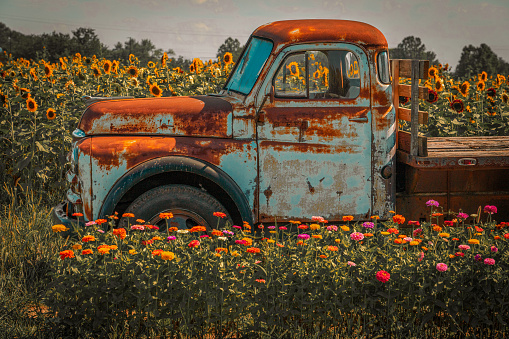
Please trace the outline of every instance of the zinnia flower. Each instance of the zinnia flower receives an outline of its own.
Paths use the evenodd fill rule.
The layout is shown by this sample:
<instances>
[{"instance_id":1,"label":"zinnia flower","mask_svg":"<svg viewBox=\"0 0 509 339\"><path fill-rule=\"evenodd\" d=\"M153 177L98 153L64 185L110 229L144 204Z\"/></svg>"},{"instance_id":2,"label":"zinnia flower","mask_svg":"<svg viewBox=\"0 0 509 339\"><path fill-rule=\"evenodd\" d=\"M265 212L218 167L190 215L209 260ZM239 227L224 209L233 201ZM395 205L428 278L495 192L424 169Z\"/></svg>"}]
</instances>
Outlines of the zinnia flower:
<instances>
[{"instance_id":1,"label":"zinnia flower","mask_svg":"<svg viewBox=\"0 0 509 339\"><path fill-rule=\"evenodd\" d=\"M383 283L384 283L388 282L390 278L390 274L386 271L385 270L381 270L376 273L376 279Z\"/></svg>"},{"instance_id":2,"label":"zinnia flower","mask_svg":"<svg viewBox=\"0 0 509 339\"><path fill-rule=\"evenodd\" d=\"M131 230L145 230L145 227L142 225L132 225L131 228Z\"/></svg>"},{"instance_id":3,"label":"zinnia flower","mask_svg":"<svg viewBox=\"0 0 509 339\"><path fill-rule=\"evenodd\" d=\"M81 254L84 255L93 254L93 250L91 249L86 249L84 250L83 250Z\"/></svg>"},{"instance_id":4,"label":"zinnia flower","mask_svg":"<svg viewBox=\"0 0 509 339\"><path fill-rule=\"evenodd\" d=\"M374 229L374 223L372 222L364 222L362 225L363 227L372 229L373 227Z\"/></svg>"},{"instance_id":5,"label":"zinnia flower","mask_svg":"<svg viewBox=\"0 0 509 339\"><path fill-rule=\"evenodd\" d=\"M169 251L163 251L160 253L161 259L166 260L173 260L175 257L174 253Z\"/></svg>"},{"instance_id":6,"label":"zinnia flower","mask_svg":"<svg viewBox=\"0 0 509 339\"><path fill-rule=\"evenodd\" d=\"M320 225L318 224L312 224L308 227L312 230L316 230L320 229Z\"/></svg>"},{"instance_id":7,"label":"zinnia flower","mask_svg":"<svg viewBox=\"0 0 509 339\"><path fill-rule=\"evenodd\" d=\"M462 250L469 250L470 248L470 246L466 245L459 245L458 248Z\"/></svg>"},{"instance_id":8,"label":"zinnia flower","mask_svg":"<svg viewBox=\"0 0 509 339\"><path fill-rule=\"evenodd\" d=\"M344 216L343 215L342 220L346 222L347 221L351 221L355 218L354 217L350 215L348 216Z\"/></svg>"},{"instance_id":9,"label":"zinnia flower","mask_svg":"<svg viewBox=\"0 0 509 339\"><path fill-rule=\"evenodd\" d=\"M245 250L249 253L251 253L256 254L261 252L260 248L252 247L250 247Z\"/></svg>"},{"instance_id":10,"label":"zinnia flower","mask_svg":"<svg viewBox=\"0 0 509 339\"><path fill-rule=\"evenodd\" d=\"M167 239L168 243L170 241L176 240L176 236L168 236Z\"/></svg>"},{"instance_id":11,"label":"zinnia flower","mask_svg":"<svg viewBox=\"0 0 509 339\"><path fill-rule=\"evenodd\" d=\"M421 251L419 255L418 261L421 262L424 258L425 254L424 256L424 252Z\"/></svg>"},{"instance_id":12,"label":"zinnia flower","mask_svg":"<svg viewBox=\"0 0 509 339\"><path fill-rule=\"evenodd\" d=\"M468 242L470 244L478 244L481 242L477 239L469 239Z\"/></svg>"},{"instance_id":13,"label":"zinnia flower","mask_svg":"<svg viewBox=\"0 0 509 339\"><path fill-rule=\"evenodd\" d=\"M191 241L188 245L188 247L194 248L195 247L199 246L200 244L201 243L197 240L195 240Z\"/></svg>"},{"instance_id":14,"label":"zinnia flower","mask_svg":"<svg viewBox=\"0 0 509 339\"><path fill-rule=\"evenodd\" d=\"M308 234L302 233L304 234L299 234L298 237L299 239L303 239L306 240L310 238L310 235Z\"/></svg>"},{"instance_id":15,"label":"zinnia flower","mask_svg":"<svg viewBox=\"0 0 509 339\"><path fill-rule=\"evenodd\" d=\"M484 212L487 213L492 214L497 213L497 207L495 206L490 205L486 205L484 208Z\"/></svg>"},{"instance_id":16,"label":"zinnia flower","mask_svg":"<svg viewBox=\"0 0 509 339\"><path fill-rule=\"evenodd\" d=\"M261 283L265 283L267 282L263 279L255 279L256 282Z\"/></svg>"},{"instance_id":17,"label":"zinnia flower","mask_svg":"<svg viewBox=\"0 0 509 339\"><path fill-rule=\"evenodd\" d=\"M81 241L83 242L87 242L96 241L95 237L91 235L87 235L83 237Z\"/></svg>"},{"instance_id":18,"label":"zinnia flower","mask_svg":"<svg viewBox=\"0 0 509 339\"><path fill-rule=\"evenodd\" d=\"M64 232L70 229L66 227L66 226L62 224L57 224L59 225L53 225L52 228L53 232L57 233L60 232Z\"/></svg>"},{"instance_id":19,"label":"zinnia flower","mask_svg":"<svg viewBox=\"0 0 509 339\"><path fill-rule=\"evenodd\" d=\"M217 217L224 218L226 217L226 214L221 212L214 212L213 215Z\"/></svg>"},{"instance_id":20,"label":"zinnia flower","mask_svg":"<svg viewBox=\"0 0 509 339\"><path fill-rule=\"evenodd\" d=\"M161 213L159 214L159 218L164 219L169 219L173 218L173 214L171 212L167 212L165 213Z\"/></svg>"},{"instance_id":21,"label":"zinnia flower","mask_svg":"<svg viewBox=\"0 0 509 339\"><path fill-rule=\"evenodd\" d=\"M61 260L64 260L66 258L74 258L75 256L73 251L71 250L64 250L66 251L62 251L59 253L60 255Z\"/></svg>"},{"instance_id":22,"label":"zinnia flower","mask_svg":"<svg viewBox=\"0 0 509 339\"><path fill-rule=\"evenodd\" d=\"M488 258L484 259L484 264L489 265L493 265L495 264L495 260L491 258Z\"/></svg>"},{"instance_id":23,"label":"zinnia flower","mask_svg":"<svg viewBox=\"0 0 509 339\"><path fill-rule=\"evenodd\" d=\"M193 233L194 232L205 232L207 230L206 227L202 226L195 226L190 229L189 228L189 232Z\"/></svg>"},{"instance_id":24,"label":"zinnia flower","mask_svg":"<svg viewBox=\"0 0 509 339\"><path fill-rule=\"evenodd\" d=\"M448 266L444 263L439 263L436 265L436 269L441 272L445 272L448 268Z\"/></svg>"},{"instance_id":25,"label":"zinnia flower","mask_svg":"<svg viewBox=\"0 0 509 339\"><path fill-rule=\"evenodd\" d=\"M469 215L465 213L461 213L463 212L459 213L458 213L457 217L463 219L465 219L469 217Z\"/></svg>"},{"instance_id":26,"label":"zinnia flower","mask_svg":"<svg viewBox=\"0 0 509 339\"><path fill-rule=\"evenodd\" d=\"M491 246L490 248L491 252L495 252L494 253L498 252L498 248L495 246Z\"/></svg>"},{"instance_id":27,"label":"zinnia flower","mask_svg":"<svg viewBox=\"0 0 509 339\"><path fill-rule=\"evenodd\" d=\"M401 215L397 215L399 214L393 216L393 221L398 224L403 224L405 222L405 218Z\"/></svg>"},{"instance_id":28,"label":"zinnia flower","mask_svg":"<svg viewBox=\"0 0 509 339\"><path fill-rule=\"evenodd\" d=\"M351 267L355 267L356 265L357 264L351 261L349 261L348 260L347 265Z\"/></svg>"},{"instance_id":29,"label":"zinnia flower","mask_svg":"<svg viewBox=\"0 0 509 339\"><path fill-rule=\"evenodd\" d=\"M118 228L113 230L113 234L117 236L117 237L121 239L125 239L126 237L126 230L123 228Z\"/></svg>"},{"instance_id":30,"label":"zinnia flower","mask_svg":"<svg viewBox=\"0 0 509 339\"><path fill-rule=\"evenodd\" d=\"M438 207L439 205L439 203L437 201L433 200L429 200L426 202L426 206L431 207L431 206Z\"/></svg>"},{"instance_id":31,"label":"zinnia flower","mask_svg":"<svg viewBox=\"0 0 509 339\"><path fill-rule=\"evenodd\" d=\"M354 232L350 234L350 238L353 240L359 241L364 239L364 235L362 233L358 232Z\"/></svg>"}]
</instances>

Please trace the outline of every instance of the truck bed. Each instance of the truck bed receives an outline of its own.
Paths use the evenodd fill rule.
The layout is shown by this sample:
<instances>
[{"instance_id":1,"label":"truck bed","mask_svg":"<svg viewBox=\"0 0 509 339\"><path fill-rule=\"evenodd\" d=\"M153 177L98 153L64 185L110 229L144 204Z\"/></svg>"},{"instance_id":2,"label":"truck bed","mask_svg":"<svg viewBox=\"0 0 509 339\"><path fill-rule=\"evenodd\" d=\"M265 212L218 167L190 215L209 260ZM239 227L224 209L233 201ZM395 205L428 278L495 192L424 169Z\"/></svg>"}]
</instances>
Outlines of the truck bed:
<instances>
[{"instance_id":1,"label":"truck bed","mask_svg":"<svg viewBox=\"0 0 509 339\"><path fill-rule=\"evenodd\" d=\"M414 167L427 168L432 168L437 167L442 168L473 167L509 167L509 136L479 136L475 137L427 137L427 156L410 157L408 152L398 149L397 155L398 161Z\"/></svg>"},{"instance_id":2,"label":"truck bed","mask_svg":"<svg viewBox=\"0 0 509 339\"><path fill-rule=\"evenodd\" d=\"M470 214L477 214L486 205L494 205L498 207L498 213L493 217L498 221L509 221L509 154L509 136L496 136L490 137L481 136L477 137L445 137L427 138L427 156L412 156L406 151L398 149L397 154L397 191L396 195L397 211L412 220L429 220L429 209L425 206L425 202L430 199L437 200L445 212L452 210L453 214L443 216L450 220L460 211ZM469 223L474 219L469 218Z\"/></svg>"}]
</instances>

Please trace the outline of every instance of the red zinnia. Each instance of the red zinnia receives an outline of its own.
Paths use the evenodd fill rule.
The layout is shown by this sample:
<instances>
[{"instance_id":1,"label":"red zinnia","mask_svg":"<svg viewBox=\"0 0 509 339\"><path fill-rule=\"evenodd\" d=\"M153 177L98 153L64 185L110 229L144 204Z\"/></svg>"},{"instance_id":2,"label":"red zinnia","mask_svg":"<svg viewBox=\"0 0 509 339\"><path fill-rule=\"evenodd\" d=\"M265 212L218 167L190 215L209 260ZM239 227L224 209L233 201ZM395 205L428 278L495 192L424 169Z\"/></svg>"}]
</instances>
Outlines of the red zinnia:
<instances>
[{"instance_id":1,"label":"red zinnia","mask_svg":"<svg viewBox=\"0 0 509 339\"><path fill-rule=\"evenodd\" d=\"M376 273L376 277L380 282L385 283L390 280L390 275L387 271L381 270Z\"/></svg>"}]
</instances>

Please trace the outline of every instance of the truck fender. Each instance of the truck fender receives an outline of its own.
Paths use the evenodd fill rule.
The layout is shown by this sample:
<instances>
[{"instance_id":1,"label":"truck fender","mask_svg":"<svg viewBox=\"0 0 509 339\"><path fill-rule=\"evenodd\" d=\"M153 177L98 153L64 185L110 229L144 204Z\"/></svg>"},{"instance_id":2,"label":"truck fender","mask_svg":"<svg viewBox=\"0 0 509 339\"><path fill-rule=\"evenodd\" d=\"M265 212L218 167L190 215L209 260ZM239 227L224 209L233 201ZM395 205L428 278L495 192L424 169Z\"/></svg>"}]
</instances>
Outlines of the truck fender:
<instances>
[{"instance_id":1,"label":"truck fender","mask_svg":"<svg viewBox=\"0 0 509 339\"><path fill-rule=\"evenodd\" d=\"M115 212L115 208L125 194L138 183L152 176L170 172L186 172L201 176L213 182L225 191L235 204L241 216L242 220L248 222L251 226L253 223L253 217L247 198L235 181L225 172L216 166L200 159L182 156L171 156L149 160L138 165L122 176L112 187L106 197L101 207L99 215L102 216L111 215Z\"/></svg>"}]
</instances>

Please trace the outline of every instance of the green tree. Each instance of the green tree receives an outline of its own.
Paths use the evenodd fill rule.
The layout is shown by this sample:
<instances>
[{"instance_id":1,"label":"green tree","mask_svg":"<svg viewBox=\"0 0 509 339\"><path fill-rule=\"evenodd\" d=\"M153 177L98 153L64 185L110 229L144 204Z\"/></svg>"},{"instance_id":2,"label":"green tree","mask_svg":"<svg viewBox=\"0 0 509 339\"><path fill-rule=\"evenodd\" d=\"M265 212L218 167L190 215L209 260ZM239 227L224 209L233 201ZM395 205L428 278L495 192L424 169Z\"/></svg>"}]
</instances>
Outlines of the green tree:
<instances>
[{"instance_id":1,"label":"green tree","mask_svg":"<svg viewBox=\"0 0 509 339\"><path fill-rule=\"evenodd\" d=\"M509 73L509 64L501 58L496 55L489 46L483 43L478 47L474 47L473 45L465 46L462 51L461 57L455 70L455 77L467 77L469 78L484 71L490 75L501 74L505 75Z\"/></svg>"},{"instance_id":2,"label":"green tree","mask_svg":"<svg viewBox=\"0 0 509 339\"><path fill-rule=\"evenodd\" d=\"M94 55L98 57L102 57L104 53L108 50L107 46L103 45L100 41L94 29L90 28L85 28L81 27L76 30L72 31L73 37L73 46L72 50L73 54L79 53L83 56L88 56L90 57Z\"/></svg>"},{"instance_id":3,"label":"green tree","mask_svg":"<svg viewBox=\"0 0 509 339\"><path fill-rule=\"evenodd\" d=\"M216 56L219 57L223 57L225 53L229 52L232 53L233 61L236 62L240 56L244 47L245 46L241 46L240 42L237 38L233 39L232 37L228 37L225 41L218 49Z\"/></svg>"},{"instance_id":4,"label":"green tree","mask_svg":"<svg viewBox=\"0 0 509 339\"><path fill-rule=\"evenodd\" d=\"M393 59L410 59L429 60L431 64L437 64L440 62L436 59L436 55L434 52L426 50L426 46L422 43L420 37L408 36L403 39L402 42L397 45L397 47L389 50L390 58Z\"/></svg>"}]
</instances>

